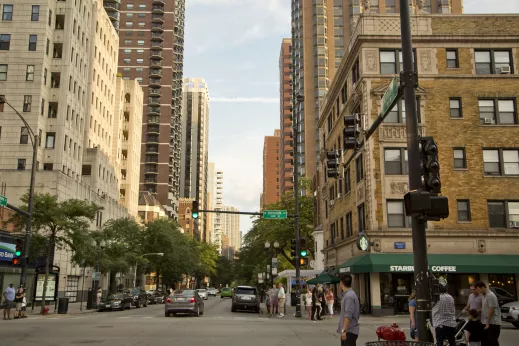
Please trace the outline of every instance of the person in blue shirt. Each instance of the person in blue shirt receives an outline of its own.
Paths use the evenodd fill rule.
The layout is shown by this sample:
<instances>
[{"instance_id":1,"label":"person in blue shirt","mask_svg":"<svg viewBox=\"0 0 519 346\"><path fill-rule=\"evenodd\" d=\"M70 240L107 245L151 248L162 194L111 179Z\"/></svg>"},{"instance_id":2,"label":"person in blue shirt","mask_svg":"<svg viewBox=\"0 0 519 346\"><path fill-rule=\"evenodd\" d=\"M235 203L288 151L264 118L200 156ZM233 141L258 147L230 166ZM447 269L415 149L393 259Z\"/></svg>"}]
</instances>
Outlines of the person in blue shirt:
<instances>
[{"instance_id":1,"label":"person in blue shirt","mask_svg":"<svg viewBox=\"0 0 519 346\"><path fill-rule=\"evenodd\" d=\"M416 306L417 308L416 293L414 290L409 297L408 308L409 306L410 322L410 338L417 342L419 341L418 335L417 318Z\"/></svg>"},{"instance_id":2,"label":"person in blue shirt","mask_svg":"<svg viewBox=\"0 0 519 346\"><path fill-rule=\"evenodd\" d=\"M8 288L5 289L3 293L4 301L4 320L10 320L11 318L10 316L11 310L13 306L13 302L15 298L15 292L14 285L11 283Z\"/></svg>"}]
</instances>

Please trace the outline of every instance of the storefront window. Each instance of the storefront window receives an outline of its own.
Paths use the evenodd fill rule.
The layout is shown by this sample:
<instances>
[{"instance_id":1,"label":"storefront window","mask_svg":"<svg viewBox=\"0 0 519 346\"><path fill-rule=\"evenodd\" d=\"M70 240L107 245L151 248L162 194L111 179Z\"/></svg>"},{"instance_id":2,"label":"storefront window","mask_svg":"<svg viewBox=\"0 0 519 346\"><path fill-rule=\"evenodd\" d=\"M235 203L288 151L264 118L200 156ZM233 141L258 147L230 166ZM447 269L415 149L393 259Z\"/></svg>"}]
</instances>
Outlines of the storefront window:
<instances>
[{"instance_id":1,"label":"storefront window","mask_svg":"<svg viewBox=\"0 0 519 346\"><path fill-rule=\"evenodd\" d=\"M396 274L380 273L380 281L381 303L382 308L394 308L396 314L403 314L408 313L408 299L414 287L413 275L409 273Z\"/></svg>"},{"instance_id":2,"label":"storefront window","mask_svg":"<svg viewBox=\"0 0 519 346\"><path fill-rule=\"evenodd\" d=\"M447 283L448 292L454 299L456 305L460 307L464 306L467 304L470 293L470 284L476 282L480 279L477 274L435 274L438 279L441 283Z\"/></svg>"},{"instance_id":3,"label":"storefront window","mask_svg":"<svg viewBox=\"0 0 519 346\"><path fill-rule=\"evenodd\" d=\"M489 285L491 289L497 296L500 304L516 301L517 299L516 283L515 282L514 275L506 274L489 274Z\"/></svg>"},{"instance_id":4,"label":"storefront window","mask_svg":"<svg viewBox=\"0 0 519 346\"><path fill-rule=\"evenodd\" d=\"M394 302L393 294L394 296L392 285L392 274L380 273L380 283L381 303L381 307L384 308L389 308L393 306L393 300Z\"/></svg>"}]
</instances>

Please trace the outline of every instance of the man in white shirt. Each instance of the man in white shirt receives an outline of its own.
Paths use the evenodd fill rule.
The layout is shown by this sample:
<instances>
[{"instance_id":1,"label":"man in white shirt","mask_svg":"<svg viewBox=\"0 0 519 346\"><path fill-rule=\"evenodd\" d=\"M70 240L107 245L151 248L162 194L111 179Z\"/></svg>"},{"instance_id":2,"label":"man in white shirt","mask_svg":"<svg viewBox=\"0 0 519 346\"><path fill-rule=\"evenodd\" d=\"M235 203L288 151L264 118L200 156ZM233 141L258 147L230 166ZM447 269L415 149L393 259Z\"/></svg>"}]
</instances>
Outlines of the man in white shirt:
<instances>
[{"instance_id":1,"label":"man in white shirt","mask_svg":"<svg viewBox=\"0 0 519 346\"><path fill-rule=\"evenodd\" d=\"M284 288L282 283L280 283L279 286L278 297L278 301L279 317L282 318L284 317L284 311L286 296Z\"/></svg>"}]
</instances>

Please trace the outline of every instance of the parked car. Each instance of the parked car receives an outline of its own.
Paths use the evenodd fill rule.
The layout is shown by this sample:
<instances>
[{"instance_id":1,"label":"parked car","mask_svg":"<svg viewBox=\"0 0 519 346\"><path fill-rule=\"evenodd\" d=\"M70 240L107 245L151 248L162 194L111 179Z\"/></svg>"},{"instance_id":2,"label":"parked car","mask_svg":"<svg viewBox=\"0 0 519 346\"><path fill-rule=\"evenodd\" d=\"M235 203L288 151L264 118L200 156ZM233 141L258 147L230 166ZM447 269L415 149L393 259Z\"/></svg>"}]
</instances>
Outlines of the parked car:
<instances>
[{"instance_id":1,"label":"parked car","mask_svg":"<svg viewBox=\"0 0 519 346\"><path fill-rule=\"evenodd\" d=\"M235 288L235 291L232 297L232 302L231 311L235 312L238 310L251 310L260 313L260 298L256 287L248 286L239 286Z\"/></svg>"},{"instance_id":2,"label":"parked car","mask_svg":"<svg viewBox=\"0 0 519 346\"><path fill-rule=\"evenodd\" d=\"M233 293L231 288L227 287L223 287L221 291L221 298L223 299L225 297L232 298Z\"/></svg>"},{"instance_id":3,"label":"parked car","mask_svg":"<svg viewBox=\"0 0 519 346\"><path fill-rule=\"evenodd\" d=\"M197 289L197 291L201 298L205 300L208 300L208 291L205 289Z\"/></svg>"},{"instance_id":4,"label":"parked car","mask_svg":"<svg viewBox=\"0 0 519 346\"><path fill-rule=\"evenodd\" d=\"M180 313L185 313L192 314L197 317L204 314L204 304L203 300L200 296L196 290L177 290L166 299L165 308L165 317L169 317L172 313L175 316Z\"/></svg>"},{"instance_id":5,"label":"parked car","mask_svg":"<svg viewBox=\"0 0 519 346\"><path fill-rule=\"evenodd\" d=\"M217 293L218 295L218 291L217 289L213 287L209 287L207 290L207 292L208 296L212 296L216 297Z\"/></svg>"},{"instance_id":6,"label":"parked car","mask_svg":"<svg viewBox=\"0 0 519 346\"><path fill-rule=\"evenodd\" d=\"M128 291L128 292L132 297L133 299L131 304L137 308L143 307L147 307L148 303L148 297L145 291L141 290L139 286Z\"/></svg>"},{"instance_id":7,"label":"parked car","mask_svg":"<svg viewBox=\"0 0 519 346\"><path fill-rule=\"evenodd\" d=\"M123 292L118 292L120 293L110 294L105 298L101 300L98 306L98 311L111 310L118 310L131 309L133 298L132 296L128 294Z\"/></svg>"},{"instance_id":8,"label":"parked car","mask_svg":"<svg viewBox=\"0 0 519 346\"><path fill-rule=\"evenodd\" d=\"M490 287L489 289L495 294L498 300L499 306L503 306L505 304L510 303L516 301L516 299L514 295L507 291L501 288L497 287Z\"/></svg>"},{"instance_id":9,"label":"parked car","mask_svg":"<svg viewBox=\"0 0 519 346\"><path fill-rule=\"evenodd\" d=\"M501 315L502 321L504 321L512 323L514 327L519 328L519 301L514 301L516 302L507 303L502 306L501 307Z\"/></svg>"},{"instance_id":10,"label":"parked car","mask_svg":"<svg viewBox=\"0 0 519 346\"><path fill-rule=\"evenodd\" d=\"M165 294L164 292L159 290L154 290L156 291L148 291L148 303L151 304L163 304L165 301Z\"/></svg>"}]
</instances>

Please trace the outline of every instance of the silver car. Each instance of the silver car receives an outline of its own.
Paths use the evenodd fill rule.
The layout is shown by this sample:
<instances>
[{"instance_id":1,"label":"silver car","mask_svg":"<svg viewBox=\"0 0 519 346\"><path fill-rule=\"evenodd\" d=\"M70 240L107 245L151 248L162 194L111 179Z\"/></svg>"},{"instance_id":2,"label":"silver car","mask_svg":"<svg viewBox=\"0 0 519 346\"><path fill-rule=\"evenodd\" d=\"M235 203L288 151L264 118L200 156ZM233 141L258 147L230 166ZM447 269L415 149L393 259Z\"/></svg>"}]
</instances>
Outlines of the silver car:
<instances>
[{"instance_id":1,"label":"silver car","mask_svg":"<svg viewBox=\"0 0 519 346\"><path fill-rule=\"evenodd\" d=\"M207 290L208 296L212 296L216 297L216 296L218 292L218 290L217 289L213 287L209 287Z\"/></svg>"},{"instance_id":2,"label":"silver car","mask_svg":"<svg viewBox=\"0 0 519 346\"><path fill-rule=\"evenodd\" d=\"M196 290L178 290L174 292L174 293L167 297L165 305L165 317L169 317L172 313L175 316L180 313L186 313L195 315L197 317L204 314L204 304L203 300L200 296Z\"/></svg>"},{"instance_id":3,"label":"silver car","mask_svg":"<svg viewBox=\"0 0 519 346\"><path fill-rule=\"evenodd\" d=\"M197 289L197 291L201 298L205 300L208 300L208 291L205 289Z\"/></svg>"}]
</instances>

